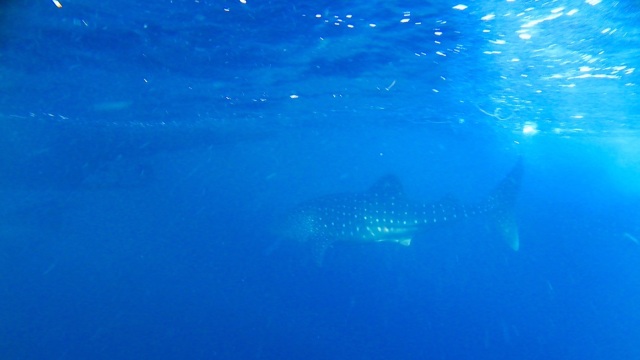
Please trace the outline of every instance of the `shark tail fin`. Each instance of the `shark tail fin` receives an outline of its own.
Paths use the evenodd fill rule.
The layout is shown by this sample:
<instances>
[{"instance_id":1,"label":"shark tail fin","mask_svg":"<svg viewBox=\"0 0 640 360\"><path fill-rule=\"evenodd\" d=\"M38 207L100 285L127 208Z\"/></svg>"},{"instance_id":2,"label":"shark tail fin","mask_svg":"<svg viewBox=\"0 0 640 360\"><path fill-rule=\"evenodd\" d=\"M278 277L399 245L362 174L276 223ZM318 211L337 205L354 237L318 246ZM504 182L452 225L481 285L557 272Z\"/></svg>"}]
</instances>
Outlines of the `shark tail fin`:
<instances>
[{"instance_id":1,"label":"shark tail fin","mask_svg":"<svg viewBox=\"0 0 640 360\"><path fill-rule=\"evenodd\" d=\"M518 193L520 186L523 170L522 158L519 158L517 162L509 173L493 191L489 201L494 204L494 209L491 215L494 217L498 230L506 244L515 251L518 251L520 243L519 240L518 227L515 214L515 206Z\"/></svg>"}]
</instances>

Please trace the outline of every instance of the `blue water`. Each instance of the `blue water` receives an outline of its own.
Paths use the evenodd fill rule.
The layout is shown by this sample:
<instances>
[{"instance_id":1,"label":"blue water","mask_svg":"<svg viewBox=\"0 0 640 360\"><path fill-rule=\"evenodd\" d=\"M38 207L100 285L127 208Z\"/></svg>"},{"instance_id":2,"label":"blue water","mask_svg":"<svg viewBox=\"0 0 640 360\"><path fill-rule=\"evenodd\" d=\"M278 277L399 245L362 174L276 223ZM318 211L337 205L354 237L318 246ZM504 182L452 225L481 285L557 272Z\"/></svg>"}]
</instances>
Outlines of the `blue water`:
<instances>
[{"instance_id":1,"label":"blue water","mask_svg":"<svg viewBox=\"0 0 640 360\"><path fill-rule=\"evenodd\" d=\"M632 4L604 0L424 2L370 1L357 2L157 1L146 4L121 1L14 1L4 2L0 20L0 359L640 359L640 128L637 69L640 44L640 11ZM337 244L328 250L323 267L305 260L301 245L282 242L277 233L284 214L298 203L326 194L366 191L381 175L395 174L411 200L429 202L449 196L469 205L483 200L522 157L524 174L515 210L522 245L516 253L501 243L486 217L418 234L409 248L393 244Z\"/></svg>"}]
</instances>

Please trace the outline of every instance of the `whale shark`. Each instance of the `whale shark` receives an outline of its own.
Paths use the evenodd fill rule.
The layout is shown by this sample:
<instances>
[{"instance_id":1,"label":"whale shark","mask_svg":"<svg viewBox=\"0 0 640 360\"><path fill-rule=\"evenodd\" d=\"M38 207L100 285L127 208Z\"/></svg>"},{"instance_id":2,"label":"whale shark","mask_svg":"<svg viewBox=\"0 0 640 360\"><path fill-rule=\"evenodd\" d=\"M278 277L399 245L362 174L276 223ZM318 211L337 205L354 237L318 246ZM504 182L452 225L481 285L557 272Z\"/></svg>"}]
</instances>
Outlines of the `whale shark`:
<instances>
[{"instance_id":1,"label":"whale shark","mask_svg":"<svg viewBox=\"0 0 640 360\"><path fill-rule=\"evenodd\" d=\"M386 175L380 178L365 192L327 195L306 201L293 208L286 217L284 228L281 233L282 239L296 240L308 247L316 264L322 265L327 249L337 242L364 243L374 243L389 242L405 246L409 246L416 235L437 227L462 221L473 217L484 216L495 225L505 244L516 252L519 248L519 238L514 209L523 171L522 159L519 159L513 168L485 199L476 204L464 205L449 195L434 203L415 202L408 199L404 192L402 184L395 175Z\"/></svg>"}]
</instances>

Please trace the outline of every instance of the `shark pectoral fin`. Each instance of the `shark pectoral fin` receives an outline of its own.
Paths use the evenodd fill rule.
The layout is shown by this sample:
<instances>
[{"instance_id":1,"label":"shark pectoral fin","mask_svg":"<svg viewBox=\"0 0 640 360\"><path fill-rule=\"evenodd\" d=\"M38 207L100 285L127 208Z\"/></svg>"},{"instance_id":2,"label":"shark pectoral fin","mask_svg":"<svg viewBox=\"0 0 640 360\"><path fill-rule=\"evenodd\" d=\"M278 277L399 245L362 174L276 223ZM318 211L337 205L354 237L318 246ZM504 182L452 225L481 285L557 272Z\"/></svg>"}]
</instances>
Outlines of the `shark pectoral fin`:
<instances>
[{"instance_id":1,"label":"shark pectoral fin","mask_svg":"<svg viewBox=\"0 0 640 360\"><path fill-rule=\"evenodd\" d=\"M280 248L282 241L281 239L277 239L266 248L263 252L264 255L266 256L270 256L279 248Z\"/></svg>"},{"instance_id":2,"label":"shark pectoral fin","mask_svg":"<svg viewBox=\"0 0 640 360\"><path fill-rule=\"evenodd\" d=\"M517 251L519 250L519 236L517 223L514 214L510 213L503 213L496 216L498 229L502 237L505 242L512 250Z\"/></svg>"},{"instance_id":3,"label":"shark pectoral fin","mask_svg":"<svg viewBox=\"0 0 640 360\"><path fill-rule=\"evenodd\" d=\"M410 246L411 244L412 238L408 238L406 239L402 239L398 240L398 243L401 245L406 246Z\"/></svg>"},{"instance_id":4,"label":"shark pectoral fin","mask_svg":"<svg viewBox=\"0 0 640 360\"><path fill-rule=\"evenodd\" d=\"M506 244L516 252L519 248L519 239L518 228L515 213L515 204L518 190L520 186L523 170L523 162L520 157L516 164L510 172L495 189L490 198L491 206L494 210L494 217L496 221L498 230Z\"/></svg>"},{"instance_id":5,"label":"shark pectoral fin","mask_svg":"<svg viewBox=\"0 0 640 360\"><path fill-rule=\"evenodd\" d=\"M323 237L324 238L316 238L312 239L312 248L311 248L313 259L317 266L322 266L323 264L326 251L329 247L331 245L331 241Z\"/></svg>"}]
</instances>

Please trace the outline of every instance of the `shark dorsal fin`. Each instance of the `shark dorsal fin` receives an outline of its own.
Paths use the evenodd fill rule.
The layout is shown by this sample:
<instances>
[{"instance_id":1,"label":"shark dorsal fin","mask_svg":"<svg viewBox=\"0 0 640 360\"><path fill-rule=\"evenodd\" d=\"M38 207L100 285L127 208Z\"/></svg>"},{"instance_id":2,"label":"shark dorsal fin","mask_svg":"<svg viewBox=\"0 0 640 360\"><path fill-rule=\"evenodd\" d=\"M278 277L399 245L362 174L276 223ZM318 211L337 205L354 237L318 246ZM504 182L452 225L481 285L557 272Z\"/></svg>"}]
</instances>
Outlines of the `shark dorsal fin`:
<instances>
[{"instance_id":1,"label":"shark dorsal fin","mask_svg":"<svg viewBox=\"0 0 640 360\"><path fill-rule=\"evenodd\" d=\"M369 192L381 196L396 198L404 197L404 193L402 184L396 176L392 175L385 175L380 178L369 188Z\"/></svg>"}]
</instances>

